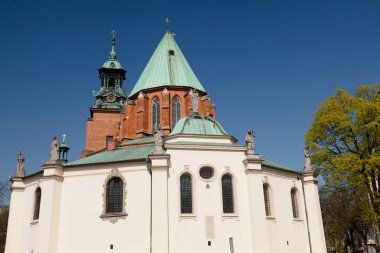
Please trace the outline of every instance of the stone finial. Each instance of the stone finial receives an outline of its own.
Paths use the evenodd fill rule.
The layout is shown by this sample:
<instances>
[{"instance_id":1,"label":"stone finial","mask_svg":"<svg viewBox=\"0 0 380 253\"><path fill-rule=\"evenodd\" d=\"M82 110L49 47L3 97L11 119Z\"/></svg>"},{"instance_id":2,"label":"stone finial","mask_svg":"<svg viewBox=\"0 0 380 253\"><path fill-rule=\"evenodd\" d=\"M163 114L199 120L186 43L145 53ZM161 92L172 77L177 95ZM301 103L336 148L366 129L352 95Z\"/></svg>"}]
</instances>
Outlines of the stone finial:
<instances>
[{"instance_id":1,"label":"stone finial","mask_svg":"<svg viewBox=\"0 0 380 253\"><path fill-rule=\"evenodd\" d=\"M15 172L14 177L25 177L25 170L24 168L25 158L21 152L21 150L18 155L18 164L17 164Z\"/></svg>"},{"instance_id":2,"label":"stone finial","mask_svg":"<svg viewBox=\"0 0 380 253\"><path fill-rule=\"evenodd\" d=\"M309 146L305 146L304 151L305 160L304 171L314 171L314 167L311 160Z\"/></svg>"},{"instance_id":3,"label":"stone finial","mask_svg":"<svg viewBox=\"0 0 380 253\"><path fill-rule=\"evenodd\" d=\"M58 156L59 150L59 144L57 138L58 137L53 137L53 139L50 149L50 161L56 161L60 158Z\"/></svg>"},{"instance_id":4,"label":"stone finial","mask_svg":"<svg viewBox=\"0 0 380 253\"><path fill-rule=\"evenodd\" d=\"M197 91L195 90L197 89L193 89L191 93L191 98L193 113L198 113L198 97L199 95Z\"/></svg>"},{"instance_id":5,"label":"stone finial","mask_svg":"<svg viewBox=\"0 0 380 253\"><path fill-rule=\"evenodd\" d=\"M161 128L160 124L156 124L155 127L154 140L155 138L155 148L153 152L153 154L164 154L165 152L163 148L163 136L164 136L162 131Z\"/></svg>"}]
</instances>

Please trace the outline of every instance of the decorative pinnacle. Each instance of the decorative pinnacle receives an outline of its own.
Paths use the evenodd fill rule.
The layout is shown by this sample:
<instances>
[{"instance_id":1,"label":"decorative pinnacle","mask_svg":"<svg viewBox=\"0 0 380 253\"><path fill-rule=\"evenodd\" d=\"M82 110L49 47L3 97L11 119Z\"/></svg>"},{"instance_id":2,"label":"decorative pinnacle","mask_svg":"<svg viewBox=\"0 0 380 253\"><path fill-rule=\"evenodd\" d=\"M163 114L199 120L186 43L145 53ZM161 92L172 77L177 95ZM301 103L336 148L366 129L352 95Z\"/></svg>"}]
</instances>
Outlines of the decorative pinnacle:
<instances>
[{"instance_id":1,"label":"decorative pinnacle","mask_svg":"<svg viewBox=\"0 0 380 253\"><path fill-rule=\"evenodd\" d=\"M167 30L169 30L169 25L171 22L172 21L168 18L166 18L165 21Z\"/></svg>"},{"instance_id":2,"label":"decorative pinnacle","mask_svg":"<svg viewBox=\"0 0 380 253\"><path fill-rule=\"evenodd\" d=\"M63 134L62 137L62 143L65 143L66 135L67 134Z\"/></svg>"},{"instance_id":3,"label":"decorative pinnacle","mask_svg":"<svg viewBox=\"0 0 380 253\"><path fill-rule=\"evenodd\" d=\"M111 31L112 37L112 48L110 53L109 56L110 59L116 59L115 44L115 36L116 32L114 29Z\"/></svg>"}]
</instances>

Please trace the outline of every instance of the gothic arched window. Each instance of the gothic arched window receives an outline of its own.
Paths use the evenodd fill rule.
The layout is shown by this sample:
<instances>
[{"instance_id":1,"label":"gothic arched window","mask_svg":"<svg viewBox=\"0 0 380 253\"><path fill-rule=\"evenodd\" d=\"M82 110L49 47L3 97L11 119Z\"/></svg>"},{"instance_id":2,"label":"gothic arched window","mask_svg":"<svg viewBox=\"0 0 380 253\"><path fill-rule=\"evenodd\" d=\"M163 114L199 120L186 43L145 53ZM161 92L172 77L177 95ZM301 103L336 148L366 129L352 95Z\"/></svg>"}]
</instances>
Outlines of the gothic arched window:
<instances>
[{"instance_id":1,"label":"gothic arched window","mask_svg":"<svg viewBox=\"0 0 380 253\"><path fill-rule=\"evenodd\" d=\"M109 180L107 184L106 195L106 213L119 213L123 211L123 182L121 178L117 177L114 177Z\"/></svg>"},{"instance_id":2,"label":"gothic arched window","mask_svg":"<svg viewBox=\"0 0 380 253\"><path fill-rule=\"evenodd\" d=\"M293 218L297 219L300 218L299 211L298 197L297 190L294 188L292 188L291 191L291 198L292 208Z\"/></svg>"},{"instance_id":3,"label":"gothic arched window","mask_svg":"<svg viewBox=\"0 0 380 253\"><path fill-rule=\"evenodd\" d=\"M232 176L230 174L226 174L222 177L221 181L222 185L222 189L223 209L223 213L233 213L235 212L234 203L233 184Z\"/></svg>"},{"instance_id":4,"label":"gothic arched window","mask_svg":"<svg viewBox=\"0 0 380 253\"><path fill-rule=\"evenodd\" d=\"M41 189L39 186L35 191L34 208L33 216L33 220L38 220L39 218L40 211L41 199Z\"/></svg>"},{"instance_id":5,"label":"gothic arched window","mask_svg":"<svg viewBox=\"0 0 380 253\"><path fill-rule=\"evenodd\" d=\"M271 199L269 186L266 182L265 184L263 184L264 201L265 205L265 210L266 216L271 216Z\"/></svg>"},{"instance_id":6,"label":"gothic arched window","mask_svg":"<svg viewBox=\"0 0 380 253\"><path fill-rule=\"evenodd\" d=\"M193 208L192 179L191 175L189 173L185 173L181 175L180 180L180 198L181 214L192 214L193 212Z\"/></svg>"},{"instance_id":7,"label":"gothic arched window","mask_svg":"<svg viewBox=\"0 0 380 253\"><path fill-rule=\"evenodd\" d=\"M154 132L156 126L157 128L160 123L160 101L158 97L155 97L152 102L152 128Z\"/></svg>"},{"instance_id":8,"label":"gothic arched window","mask_svg":"<svg viewBox=\"0 0 380 253\"><path fill-rule=\"evenodd\" d=\"M178 96L175 96L172 101L172 128L174 128L177 122L178 122L181 117L181 102Z\"/></svg>"}]
</instances>

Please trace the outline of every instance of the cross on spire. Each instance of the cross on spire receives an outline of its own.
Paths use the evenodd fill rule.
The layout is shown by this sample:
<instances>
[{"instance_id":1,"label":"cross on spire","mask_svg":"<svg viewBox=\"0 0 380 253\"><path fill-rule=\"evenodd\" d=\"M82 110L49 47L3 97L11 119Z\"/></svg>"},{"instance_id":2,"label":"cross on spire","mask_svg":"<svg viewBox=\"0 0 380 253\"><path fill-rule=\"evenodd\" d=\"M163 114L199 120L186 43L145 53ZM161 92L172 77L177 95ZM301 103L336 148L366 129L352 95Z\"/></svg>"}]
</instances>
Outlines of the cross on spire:
<instances>
[{"instance_id":1,"label":"cross on spire","mask_svg":"<svg viewBox=\"0 0 380 253\"><path fill-rule=\"evenodd\" d=\"M115 32L114 28L111 32L112 36L112 39L115 39L116 30Z\"/></svg>"},{"instance_id":2,"label":"cross on spire","mask_svg":"<svg viewBox=\"0 0 380 253\"><path fill-rule=\"evenodd\" d=\"M169 27L169 25L171 22L172 21L168 18L165 19L165 20L167 31Z\"/></svg>"}]
</instances>

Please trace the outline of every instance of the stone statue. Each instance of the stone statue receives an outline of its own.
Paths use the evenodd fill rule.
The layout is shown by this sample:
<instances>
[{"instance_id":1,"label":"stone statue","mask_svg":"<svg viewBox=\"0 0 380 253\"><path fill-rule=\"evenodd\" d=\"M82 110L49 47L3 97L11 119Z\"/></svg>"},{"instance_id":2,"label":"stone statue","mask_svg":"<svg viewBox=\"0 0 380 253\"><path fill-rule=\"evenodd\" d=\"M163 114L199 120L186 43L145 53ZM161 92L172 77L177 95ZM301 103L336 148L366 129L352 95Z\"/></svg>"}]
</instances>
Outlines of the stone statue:
<instances>
[{"instance_id":1,"label":"stone statue","mask_svg":"<svg viewBox=\"0 0 380 253\"><path fill-rule=\"evenodd\" d=\"M153 154L163 154L166 152L163 149L163 136L164 136L160 126L160 124L156 124L155 127L155 132L154 136L155 142L155 151L154 149Z\"/></svg>"},{"instance_id":2,"label":"stone statue","mask_svg":"<svg viewBox=\"0 0 380 253\"><path fill-rule=\"evenodd\" d=\"M313 170L313 167L311 159L310 154L309 146L305 146L304 153L305 158L305 162L304 169L307 170Z\"/></svg>"},{"instance_id":3,"label":"stone statue","mask_svg":"<svg viewBox=\"0 0 380 253\"><path fill-rule=\"evenodd\" d=\"M192 103L193 113L198 113L198 98L199 94L197 93L196 89L193 89L192 92L191 101Z\"/></svg>"},{"instance_id":4,"label":"stone statue","mask_svg":"<svg viewBox=\"0 0 380 253\"><path fill-rule=\"evenodd\" d=\"M255 152L254 149L254 145L255 137L253 133L252 129L248 129L248 131L245 137L247 152L247 153L252 154L256 153Z\"/></svg>"},{"instance_id":5,"label":"stone statue","mask_svg":"<svg viewBox=\"0 0 380 253\"><path fill-rule=\"evenodd\" d=\"M21 152L21 150L18 155L18 163L16 168L15 175L13 176L18 177L23 177L25 176L25 172L24 167L25 158Z\"/></svg>"},{"instance_id":6,"label":"stone statue","mask_svg":"<svg viewBox=\"0 0 380 253\"><path fill-rule=\"evenodd\" d=\"M54 161L58 160L59 145L58 142L57 137L53 137L53 139L50 149L50 161Z\"/></svg>"}]
</instances>

